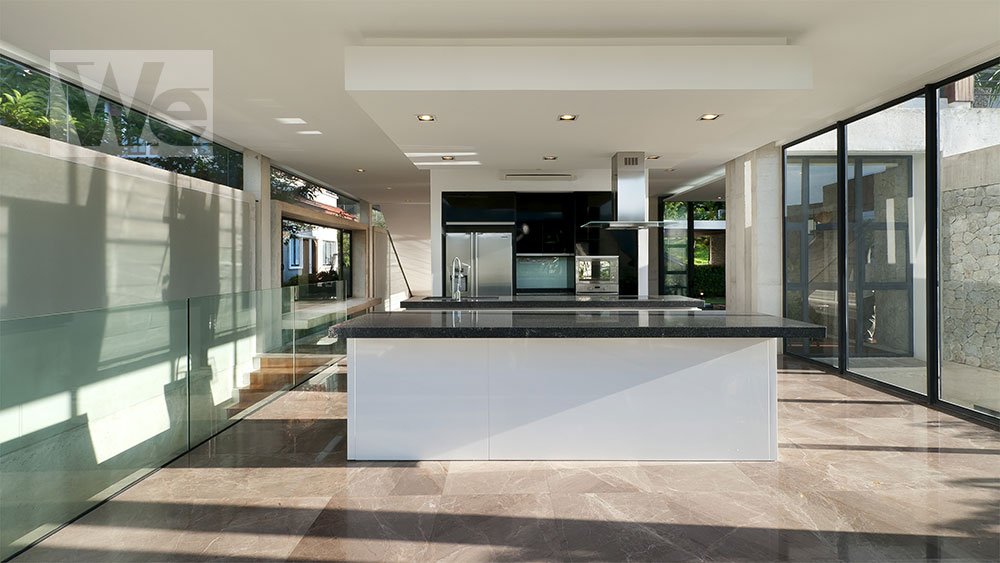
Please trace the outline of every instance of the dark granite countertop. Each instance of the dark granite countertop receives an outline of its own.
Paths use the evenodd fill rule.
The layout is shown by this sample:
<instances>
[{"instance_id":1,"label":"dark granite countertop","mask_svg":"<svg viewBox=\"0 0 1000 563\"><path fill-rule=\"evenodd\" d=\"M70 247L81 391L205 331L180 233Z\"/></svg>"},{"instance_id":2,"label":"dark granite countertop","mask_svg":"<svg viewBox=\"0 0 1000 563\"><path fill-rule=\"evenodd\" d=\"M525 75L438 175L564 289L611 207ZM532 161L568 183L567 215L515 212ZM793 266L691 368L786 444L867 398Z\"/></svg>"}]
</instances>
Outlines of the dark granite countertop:
<instances>
[{"instance_id":1,"label":"dark granite countertop","mask_svg":"<svg viewBox=\"0 0 1000 563\"><path fill-rule=\"evenodd\" d=\"M363 338L664 338L718 337L745 338L796 337L823 338L826 332L825 327L763 314L744 314L708 311L604 311L600 312L566 311L407 311L383 313L370 313L329 327L330 337Z\"/></svg>"},{"instance_id":2,"label":"dark granite countertop","mask_svg":"<svg viewBox=\"0 0 1000 563\"><path fill-rule=\"evenodd\" d=\"M680 308L701 308L705 305L703 300L681 296L629 296L607 295L520 295L497 297L464 297L459 301L446 297L414 297L401 302L402 307L409 310L446 310L521 309L653 309Z\"/></svg>"}]
</instances>

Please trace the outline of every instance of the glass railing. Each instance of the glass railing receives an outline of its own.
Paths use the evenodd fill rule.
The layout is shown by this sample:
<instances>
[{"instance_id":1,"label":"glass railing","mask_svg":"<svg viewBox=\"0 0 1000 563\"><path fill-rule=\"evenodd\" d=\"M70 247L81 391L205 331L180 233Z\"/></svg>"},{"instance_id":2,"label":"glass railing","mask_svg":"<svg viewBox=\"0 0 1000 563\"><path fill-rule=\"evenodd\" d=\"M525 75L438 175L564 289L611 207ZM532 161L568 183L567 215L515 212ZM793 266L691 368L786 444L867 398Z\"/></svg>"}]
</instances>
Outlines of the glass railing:
<instances>
[{"instance_id":1,"label":"glass railing","mask_svg":"<svg viewBox=\"0 0 1000 563\"><path fill-rule=\"evenodd\" d=\"M0 522L0 559L7 558L132 483L248 415L310 377L336 368L345 353L345 342L327 338L327 326L347 318L343 281L309 286L288 287L131 306L0 321Z\"/></svg>"}]
</instances>

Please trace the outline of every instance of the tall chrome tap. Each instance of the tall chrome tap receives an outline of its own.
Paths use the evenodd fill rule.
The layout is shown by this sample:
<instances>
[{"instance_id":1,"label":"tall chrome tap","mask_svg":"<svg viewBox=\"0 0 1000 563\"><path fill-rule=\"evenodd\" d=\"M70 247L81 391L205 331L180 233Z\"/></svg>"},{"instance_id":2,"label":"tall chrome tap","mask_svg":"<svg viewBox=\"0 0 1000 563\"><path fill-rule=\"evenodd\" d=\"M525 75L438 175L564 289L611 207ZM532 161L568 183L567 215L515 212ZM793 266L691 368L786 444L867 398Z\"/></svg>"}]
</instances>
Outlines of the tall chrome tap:
<instances>
[{"instance_id":1,"label":"tall chrome tap","mask_svg":"<svg viewBox=\"0 0 1000 563\"><path fill-rule=\"evenodd\" d=\"M470 268L468 264L463 263L458 256L455 256L452 263L452 274L451 278L452 282L452 296L456 301L460 301L462 291L467 289L467 276L465 270Z\"/></svg>"}]
</instances>

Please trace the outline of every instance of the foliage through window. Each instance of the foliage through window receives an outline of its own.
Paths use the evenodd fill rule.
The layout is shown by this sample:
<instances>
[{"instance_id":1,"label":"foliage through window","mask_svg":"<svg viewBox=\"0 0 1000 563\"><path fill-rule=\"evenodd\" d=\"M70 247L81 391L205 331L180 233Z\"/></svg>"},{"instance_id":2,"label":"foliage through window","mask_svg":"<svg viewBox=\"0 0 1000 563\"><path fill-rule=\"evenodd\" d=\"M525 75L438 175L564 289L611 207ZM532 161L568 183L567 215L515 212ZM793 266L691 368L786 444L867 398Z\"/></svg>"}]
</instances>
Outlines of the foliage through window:
<instances>
[{"instance_id":1,"label":"foliage through window","mask_svg":"<svg viewBox=\"0 0 1000 563\"><path fill-rule=\"evenodd\" d=\"M349 220L357 221L360 210L360 203L336 192L280 169L271 167L271 197L276 200L292 203L309 205Z\"/></svg>"},{"instance_id":2,"label":"foliage through window","mask_svg":"<svg viewBox=\"0 0 1000 563\"><path fill-rule=\"evenodd\" d=\"M242 189L243 174L241 153L74 85L0 55L0 124L5 126L212 182Z\"/></svg>"}]
</instances>

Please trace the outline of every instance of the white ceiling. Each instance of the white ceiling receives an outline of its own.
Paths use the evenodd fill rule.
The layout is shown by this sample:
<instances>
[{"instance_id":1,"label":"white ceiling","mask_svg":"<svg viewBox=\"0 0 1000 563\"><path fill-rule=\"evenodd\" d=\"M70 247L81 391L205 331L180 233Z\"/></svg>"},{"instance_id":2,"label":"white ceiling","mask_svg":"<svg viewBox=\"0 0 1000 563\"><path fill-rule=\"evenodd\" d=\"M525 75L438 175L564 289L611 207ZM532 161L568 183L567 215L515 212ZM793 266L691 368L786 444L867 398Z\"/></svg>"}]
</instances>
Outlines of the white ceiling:
<instances>
[{"instance_id":1,"label":"white ceiling","mask_svg":"<svg viewBox=\"0 0 1000 563\"><path fill-rule=\"evenodd\" d=\"M607 160L615 150L641 150L663 156L650 171L652 192L667 193L716 177L724 162L771 141L789 140L1000 54L1000 3L996 0L601 0L560 0L156 1L140 2L0 0L0 40L44 59L54 49L208 49L214 51L214 118L217 135L271 157L273 161L375 203L427 201L429 173L417 169L396 142L409 151L423 147L471 150L486 167L566 170ZM780 42L807 48L813 63L813 89L804 91L692 91L630 92L624 104L620 92L445 92L384 93L371 97L372 107L399 104L400 123L372 119L344 89L344 48L350 45L625 45L632 44ZM420 130L412 115L426 110L446 118ZM553 115L566 111L579 112L582 120L571 124L554 123ZM725 114L716 123L698 123L692 117L708 111ZM306 125L280 125L276 117L301 117ZM485 107L492 111L486 120L473 123L468 116L481 116ZM297 135L297 129L322 130L322 135ZM554 164L540 161L546 153L560 156ZM448 61L430 60L427 65L445 65ZM510 120L511 111L524 117Z\"/></svg>"}]
</instances>

